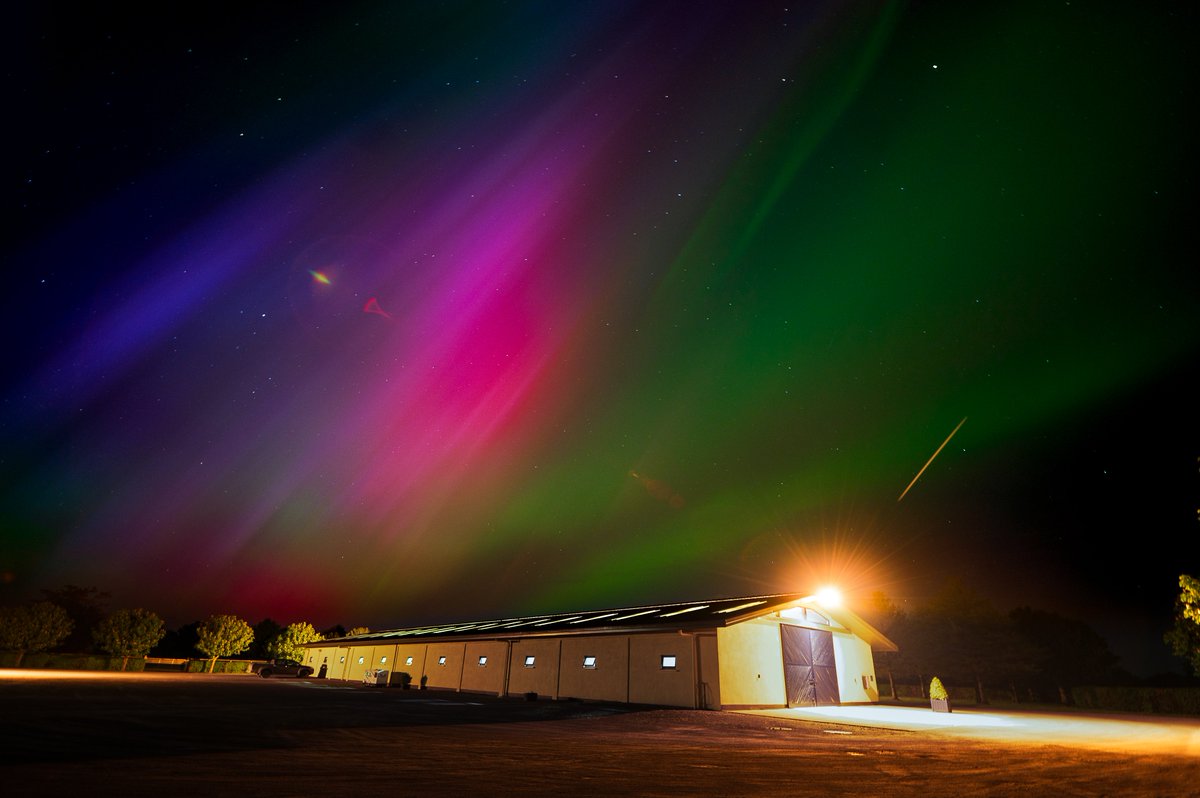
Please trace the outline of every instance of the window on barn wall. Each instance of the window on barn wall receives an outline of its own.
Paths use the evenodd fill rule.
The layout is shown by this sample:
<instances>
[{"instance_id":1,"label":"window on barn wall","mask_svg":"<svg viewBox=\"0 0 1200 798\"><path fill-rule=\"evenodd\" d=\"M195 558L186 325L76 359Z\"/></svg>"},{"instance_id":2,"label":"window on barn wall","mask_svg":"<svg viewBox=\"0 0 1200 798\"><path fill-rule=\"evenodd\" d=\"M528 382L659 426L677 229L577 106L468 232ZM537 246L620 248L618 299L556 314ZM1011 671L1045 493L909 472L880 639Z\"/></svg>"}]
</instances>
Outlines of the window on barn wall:
<instances>
[{"instance_id":1,"label":"window on barn wall","mask_svg":"<svg viewBox=\"0 0 1200 798\"><path fill-rule=\"evenodd\" d=\"M661 669L676 669L677 665L677 659L676 655L661 655Z\"/></svg>"},{"instance_id":2,"label":"window on barn wall","mask_svg":"<svg viewBox=\"0 0 1200 798\"><path fill-rule=\"evenodd\" d=\"M413 663L413 657L409 655L406 659L405 664L408 665L412 665Z\"/></svg>"},{"instance_id":3,"label":"window on barn wall","mask_svg":"<svg viewBox=\"0 0 1200 798\"><path fill-rule=\"evenodd\" d=\"M359 656L357 661L359 665L364 663L364 656Z\"/></svg>"},{"instance_id":4,"label":"window on barn wall","mask_svg":"<svg viewBox=\"0 0 1200 798\"><path fill-rule=\"evenodd\" d=\"M387 657L388 656L385 655L381 656L380 661L381 664L385 664L387 661Z\"/></svg>"},{"instance_id":5,"label":"window on barn wall","mask_svg":"<svg viewBox=\"0 0 1200 798\"><path fill-rule=\"evenodd\" d=\"M478 665L481 667L485 667L487 663L487 656L480 655L478 659Z\"/></svg>"},{"instance_id":6,"label":"window on barn wall","mask_svg":"<svg viewBox=\"0 0 1200 798\"><path fill-rule=\"evenodd\" d=\"M344 663L345 661L345 655L341 655L339 659L339 663Z\"/></svg>"},{"instance_id":7,"label":"window on barn wall","mask_svg":"<svg viewBox=\"0 0 1200 798\"><path fill-rule=\"evenodd\" d=\"M535 662L536 660L535 655L526 655L524 662L524 667L529 668L535 667Z\"/></svg>"},{"instance_id":8,"label":"window on barn wall","mask_svg":"<svg viewBox=\"0 0 1200 798\"><path fill-rule=\"evenodd\" d=\"M597 657L588 655L590 656L584 656L583 661L583 667L586 669L595 669L596 667Z\"/></svg>"},{"instance_id":9,"label":"window on barn wall","mask_svg":"<svg viewBox=\"0 0 1200 798\"><path fill-rule=\"evenodd\" d=\"M446 664L446 656L440 656L438 659L438 665L443 666Z\"/></svg>"}]
</instances>

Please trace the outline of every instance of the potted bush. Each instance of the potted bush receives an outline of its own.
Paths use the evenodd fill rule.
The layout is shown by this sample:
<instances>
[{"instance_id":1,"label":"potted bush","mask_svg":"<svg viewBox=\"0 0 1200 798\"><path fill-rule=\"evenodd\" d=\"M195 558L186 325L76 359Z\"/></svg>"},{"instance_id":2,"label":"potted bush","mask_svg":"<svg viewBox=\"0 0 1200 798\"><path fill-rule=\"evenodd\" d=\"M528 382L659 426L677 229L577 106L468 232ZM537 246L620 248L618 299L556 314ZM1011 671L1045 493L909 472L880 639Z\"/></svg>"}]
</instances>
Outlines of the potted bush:
<instances>
[{"instance_id":1,"label":"potted bush","mask_svg":"<svg viewBox=\"0 0 1200 798\"><path fill-rule=\"evenodd\" d=\"M950 705L948 693L938 677L933 677L930 684L929 695L932 710L936 712L944 712L948 713L952 711Z\"/></svg>"},{"instance_id":2,"label":"potted bush","mask_svg":"<svg viewBox=\"0 0 1200 798\"><path fill-rule=\"evenodd\" d=\"M402 689L409 689L412 681L412 675L406 672L398 672L397 677L398 681Z\"/></svg>"}]
</instances>

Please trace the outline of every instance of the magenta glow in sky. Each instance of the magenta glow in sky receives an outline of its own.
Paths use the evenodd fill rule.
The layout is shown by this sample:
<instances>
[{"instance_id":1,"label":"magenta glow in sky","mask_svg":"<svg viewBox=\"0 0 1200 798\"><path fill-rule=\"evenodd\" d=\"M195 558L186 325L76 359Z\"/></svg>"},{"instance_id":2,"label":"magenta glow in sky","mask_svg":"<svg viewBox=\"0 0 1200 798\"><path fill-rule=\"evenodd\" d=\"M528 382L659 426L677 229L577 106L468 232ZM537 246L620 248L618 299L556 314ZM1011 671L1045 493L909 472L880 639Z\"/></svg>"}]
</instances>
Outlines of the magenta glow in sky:
<instances>
[{"instance_id":1,"label":"magenta glow in sky","mask_svg":"<svg viewBox=\"0 0 1200 798\"><path fill-rule=\"evenodd\" d=\"M1134 570L1154 610L1175 582L1150 556L1076 563L1099 523L1141 523L1149 505L1168 540L1194 520L1183 469L1194 467L1195 430L1173 386L1195 366L1197 281L1178 259L1183 129L1172 121L1185 49L1168 6L1118 17L1104 9L836 3L789 8L750 3L595 3L580 7L536 3L374 4L299 12L290 20L204 18L169 30L116 11L66 21L36 10L23 17L21 178L12 215L23 229L5 257L20 266L6 303L9 340L20 343L4 373L2 565L12 597L68 582L99 587L183 623L218 610L320 625L405 623L475 612L485 615L800 589L794 582L831 577L916 600L939 578L929 552L943 552L1003 605L1039 598L1068 612L1096 607L1105 583ZM961 418L969 418L899 505L895 499ZM1129 421L1150 413L1176 432L1151 441Z\"/></svg>"}]
</instances>

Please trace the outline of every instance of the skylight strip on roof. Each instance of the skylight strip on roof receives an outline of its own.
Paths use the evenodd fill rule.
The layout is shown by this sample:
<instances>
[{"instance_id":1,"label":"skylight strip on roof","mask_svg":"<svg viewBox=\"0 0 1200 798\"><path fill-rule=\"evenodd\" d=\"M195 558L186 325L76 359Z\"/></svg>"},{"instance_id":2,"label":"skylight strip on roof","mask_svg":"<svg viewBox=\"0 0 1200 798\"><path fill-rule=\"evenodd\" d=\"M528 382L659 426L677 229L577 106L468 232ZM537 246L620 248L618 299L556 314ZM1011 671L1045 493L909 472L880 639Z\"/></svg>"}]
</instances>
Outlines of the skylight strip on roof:
<instances>
[{"instance_id":1,"label":"skylight strip on roof","mask_svg":"<svg viewBox=\"0 0 1200 798\"><path fill-rule=\"evenodd\" d=\"M565 618L552 618L533 625L540 626L556 623L565 623L574 620L582 616L573 616Z\"/></svg>"},{"instance_id":2,"label":"skylight strip on roof","mask_svg":"<svg viewBox=\"0 0 1200 798\"><path fill-rule=\"evenodd\" d=\"M700 610L708 608L711 605L697 605L699 606L694 606L668 613L664 613L658 617L665 618L680 615L686 613Z\"/></svg>"},{"instance_id":3,"label":"skylight strip on roof","mask_svg":"<svg viewBox=\"0 0 1200 798\"><path fill-rule=\"evenodd\" d=\"M725 614L752 607L761 605L766 603L765 599L757 601L752 601L716 611L719 614Z\"/></svg>"},{"instance_id":4,"label":"skylight strip on roof","mask_svg":"<svg viewBox=\"0 0 1200 798\"><path fill-rule=\"evenodd\" d=\"M546 620L545 616L540 616L540 617L529 619L516 621L512 623L505 624L504 628L514 628L520 626L531 624Z\"/></svg>"},{"instance_id":5,"label":"skylight strip on roof","mask_svg":"<svg viewBox=\"0 0 1200 798\"><path fill-rule=\"evenodd\" d=\"M624 620L650 614L658 611L657 607L652 609L646 610L614 618L614 620Z\"/></svg>"},{"instance_id":6,"label":"skylight strip on roof","mask_svg":"<svg viewBox=\"0 0 1200 798\"><path fill-rule=\"evenodd\" d=\"M611 612L610 613L573 620L569 623L578 624L598 620L611 617L618 613Z\"/></svg>"}]
</instances>

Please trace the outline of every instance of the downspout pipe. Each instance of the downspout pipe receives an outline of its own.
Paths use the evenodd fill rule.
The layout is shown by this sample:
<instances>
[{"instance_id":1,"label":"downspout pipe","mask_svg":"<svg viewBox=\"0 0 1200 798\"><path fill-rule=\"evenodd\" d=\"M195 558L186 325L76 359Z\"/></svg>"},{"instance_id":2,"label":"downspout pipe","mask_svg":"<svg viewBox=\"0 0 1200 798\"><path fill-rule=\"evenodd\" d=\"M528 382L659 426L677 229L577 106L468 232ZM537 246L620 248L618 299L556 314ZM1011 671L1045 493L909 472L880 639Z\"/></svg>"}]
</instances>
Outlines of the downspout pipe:
<instances>
[{"instance_id":1,"label":"downspout pipe","mask_svg":"<svg viewBox=\"0 0 1200 798\"><path fill-rule=\"evenodd\" d=\"M506 644L506 663L503 678L503 685L499 697L507 697L509 690L510 678L512 663L512 659L513 639L505 640Z\"/></svg>"},{"instance_id":2,"label":"downspout pipe","mask_svg":"<svg viewBox=\"0 0 1200 798\"><path fill-rule=\"evenodd\" d=\"M557 701L560 697L561 681L562 655L562 641L560 638L558 642L557 659L555 681L554 699Z\"/></svg>"}]
</instances>

